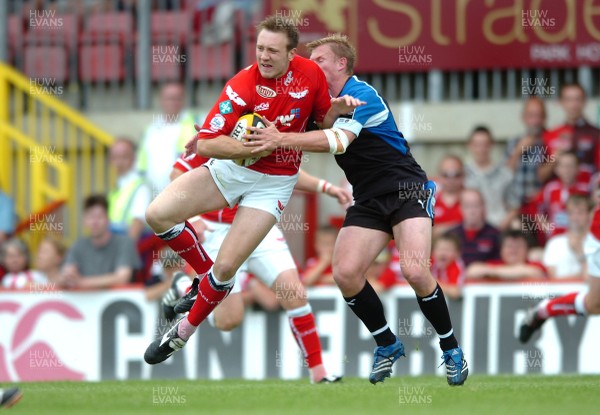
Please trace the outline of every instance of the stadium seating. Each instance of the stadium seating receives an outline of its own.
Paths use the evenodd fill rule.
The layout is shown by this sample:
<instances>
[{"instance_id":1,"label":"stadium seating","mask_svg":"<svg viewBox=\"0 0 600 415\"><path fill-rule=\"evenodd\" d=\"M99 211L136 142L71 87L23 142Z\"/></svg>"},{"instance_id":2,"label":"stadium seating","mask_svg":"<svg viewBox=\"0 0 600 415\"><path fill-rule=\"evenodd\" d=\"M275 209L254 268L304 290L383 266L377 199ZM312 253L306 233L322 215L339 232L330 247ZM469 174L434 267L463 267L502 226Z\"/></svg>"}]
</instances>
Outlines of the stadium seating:
<instances>
[{"instance_id":1,"label":"stadium seating","mask_svg":"<svg viewBox=\"0 0 600 415\"><path fill-rule=\"evenodd\" d=\"M84 82L96 82L119 81L123 80L125 75L124 54L122 46L118 43L105 43L103 44L85 44L80 46L80 52L79 77Z\"/></svg>"},{"instance_id":2,"label":"stadium seating","mask_svg":"<svg viewBox=\"0 0 600 415\"><path fill-rule=\"evenodd\" d=\"M167 42L174 42L184 46L192 30L192 15L188 12L178 12L160 11L158 12L153 12L151 16L151 28L152 44Z\"/></svg>"},{"instance_id":3,"label":"stadium seating","mask_svg":"<svg viewBox=\"0 0 600 415\"><path fill-rule=\"evenodd\" d=\"M124 12L115 12L113 13L99 13L89 16L84 26L84 31L81 40L82 42L99 41L111 42L118 41L122 43L130 43L133 37L134 29L134 22L132 14Z\"/></svg>"},{"instance_id":4,"label":"stadium seating","mask_svg":"<svg viewBox=\"0 0 600 415\"><path fill-rule=\"evenodd\" d=\"M235 71L234 56L234 49L230 43L226 43L219 45L210 46L197 43L191 46L191 61L189 66L192 79L197 80L215 80L228 78L233 75Z\"/></svg>"},{"instance_id":5,"label":"stadium seating","mask_svg":"<svg viewBox=\"0 0 600 415\"><path fill-rule=\"evenodd\" d=\"M168 44L160 44L152 43L151 48L150 63L151 79L153 82L177 80L181 79L183 69L187 61L187 56L184 52L184 50L180 45ZM135 51L136 61L135 59L136 75L139 71L138 61L137 57L140 49L136 43Z\"/></svg>"},{"instance_id":6,"label":"stadium seating","mask_svg":"<svg viewBox=\"0 0 600 415\"><path fill-rule=\"evenodd\" d=\"M23 25L20 16L16 15L10 15L8 19L8 35L9 53L13 58L21 49L22 42L23 36ZM10 63L15 61L9 58Z\"/></svg>"},{"instance_id":7,"label":"stadium seating","mask_svg":"<svg viewBox=\"0 0 600 415\"><path fill-rule=\"evenodd\" d=\"M25 43L33 45L64 45L70 50L75 48L79 32L79 20L76 14L67 14L63 15L56 15L56 19L62 24L59 26L48 26L30 27L25 37Z\"/></svg>"},{"instance_id":8,"label":"stadium seating","mask_svg":"<svg viewBox=\"0 0 600 415\"><path fill-rule=\"evenodd\" d=\"M64 83L68 78L67 52L65 47L59 45L55 46L49 45L26 45L24 55L24 65L26 75L31 78L44 78L54 83Z\"/></svg>"}]
</instances>

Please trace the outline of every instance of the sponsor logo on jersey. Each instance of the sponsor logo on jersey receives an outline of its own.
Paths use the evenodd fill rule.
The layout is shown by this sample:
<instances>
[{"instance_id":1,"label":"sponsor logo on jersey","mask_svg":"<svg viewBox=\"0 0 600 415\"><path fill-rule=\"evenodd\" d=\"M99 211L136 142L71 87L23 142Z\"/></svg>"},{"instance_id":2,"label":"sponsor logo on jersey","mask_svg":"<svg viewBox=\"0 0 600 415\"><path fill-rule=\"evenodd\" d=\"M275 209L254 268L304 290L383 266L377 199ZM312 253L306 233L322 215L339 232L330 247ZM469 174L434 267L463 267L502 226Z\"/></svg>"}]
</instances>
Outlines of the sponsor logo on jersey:
<instances>
[{"instance_id":1,"label":"sponsor logo on jersey","mask_svg":"<svg viewBox=\"0 0 600 415\"><path fill-rule=\"evenodd\" d=\"M211 119L210 124L210 130L216 132L222 129L225 124L225 119L221 114L217 114Z\"/></svg>"},{"instance_id":2,"label":"sponsor logo on jersey","mask_svg":"<svg viewBox=\"0 0 600 415\"><path fill-rule=\"evenodd\" d=\"M304 90L299 92L297 92L289 91L289 94L292 98L297 99L301 99L303 98L308 94L309 90L307 89Z\"/></svg>"},{"instance_id":3,"label":"sponsor logo on jersey","mask_svg":"<svg viewBox=\"0 0 600 415\"><path fill-rule=\"evenodd\" d=\"M256 91L261 97L269 99L274 98L277 94L274 90L268 87L260 85L256 85Z\"/></svg>"},{"instance_id":4,"label":"sponsor logo on jersey","mask_svg":"<svg viewBox=\"0 0 600 415\"><path fill-rule=\"evenodd\" d=\"M233 110L232 105L230 100L227 100L220 103L219 104L219 110L221 114L225 114L225 115L233 112Z\"/></svg>"},{"instance_id":5,"label":"sponsor logo on jersey","mask_svg":"<svg viewBox=\"0 0 600 415\"><path fill-rule=\"evenodd\" d=\"M275 123L279 122L281 125L290 126L290 122L294 120L296 118L300 118L300 108L295 108L291 110L289 115L280 115L275 118Z\"/></svg>"},{"instance_id":6,"label":"sponsor logo on jersey","mask_svg":"<svg viewBox=\"0 0 600 415\"><path fill-rule=\"evenodd\" d=\"M286 79L285 77L284 84L285 86L289 86L289 85L293 80L292 70L287 73Z\"/></svg>"},{"instance_id":7,"label":"sponsor logo on jersey","mask_svg":"<svg viewBox=\"0 0 600 415\"><path fill-rule=\"evenodd\" d=\"M255 112L261 111L265 111L269 109L269 104L268 102L264 102L255 106L254 109Z\"/></svg>"},{"instance_id":8,"label":"sponsor logo on jersey","mask_svg":"<svg viewBox=\"0 0 600 415\"><path fill-rule=\"evenodd\" d=\"M226 89L226 93L229 99L239 106L245 106L247 105L245 101L232 89L230 85L227 85Z\"/></svg>"}]
</instances>

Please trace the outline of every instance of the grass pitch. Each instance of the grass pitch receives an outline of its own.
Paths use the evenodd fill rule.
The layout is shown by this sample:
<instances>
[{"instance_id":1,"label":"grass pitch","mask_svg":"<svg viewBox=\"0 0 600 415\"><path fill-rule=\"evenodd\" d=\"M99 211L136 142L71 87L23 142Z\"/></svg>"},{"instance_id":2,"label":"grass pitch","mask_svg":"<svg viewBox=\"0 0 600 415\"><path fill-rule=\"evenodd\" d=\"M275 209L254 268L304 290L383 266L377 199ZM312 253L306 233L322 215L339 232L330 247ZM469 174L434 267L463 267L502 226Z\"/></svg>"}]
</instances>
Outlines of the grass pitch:
<instances>
[{"instance_id":1,"label":"grass pitch","mask_svg":"<svg viewBox=\"0 0 600 415\"><path fill-rule=\"evenodd\" d=\"M365 379L344 379L342 384L310 385L305 381L249 381L235 380L213 381L136 381L88 383L68 382L24 383L20 385L24 395L19 403L5 413L14 414L93 415L164 414L182 415L187 414L303 415L324 414L452 414L501 415L573 414L578 415L598 413L600 406L600 376L475 376L470 377L463 387L449 387L444 378L430 376L387 379L385 383L374 386Z\"/></svg>"}]
</instances>

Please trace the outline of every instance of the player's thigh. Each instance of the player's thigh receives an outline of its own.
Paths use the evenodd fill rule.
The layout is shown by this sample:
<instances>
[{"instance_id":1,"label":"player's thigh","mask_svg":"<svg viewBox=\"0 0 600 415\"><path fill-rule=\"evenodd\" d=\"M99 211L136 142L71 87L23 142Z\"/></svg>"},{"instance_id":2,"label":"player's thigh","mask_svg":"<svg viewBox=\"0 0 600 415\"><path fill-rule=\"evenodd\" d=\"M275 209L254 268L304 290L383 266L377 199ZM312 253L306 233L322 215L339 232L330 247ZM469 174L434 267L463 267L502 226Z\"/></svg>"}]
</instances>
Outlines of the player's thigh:
<instances>
[{"instance_id":1,"label":"player's thigh","mask_svg":"<svg viewBox=\"0 0 600 415\"><path fill-rule=\"evenodd\" d=\"M208 169L203 167L192 170L180 176L170 183L151 203L147 212L148 222L159 221L166 218L173 222L180 223L198 214L220 209L227 206L227 202L217 187Z\"/></svg>"},{"instance_id":2,"label":"player's thigh","mask_svg":"<svg viewBox=\"0 0 600 415\"><path fill-rule=\"evenodd\" d=\"M401 270L403 275L419 296L424 296L430 293L435 289L436 283L430 272L430 262L432 231L432 223L430 218L426 217L414 217L402 221L394 226L394 236L399 253Z\"/></svg>"},{"instance_id":3,"label":"player's thigh","mask_svg":"<svg viewBox=\"0 0 600 415\"><path fill-rule=\"evenodd\" d=\"M237 212L234 220L219 250L215 263L215 270L218 276L221 274L233 275L252 253L275 224L276 219L271 213L258 209L240 206Z\"/></svg>"},{"instance_id":4,"label":"player's thigh","mask_svg":"<svg viewBox=\"0 0 600 415\"><path fill-rule=\"evenodd\" d=\"M415 261L407 261L400 266L406 266L410 268L429 269L428 265L431 253L432 235L432 224L430 218L415 217L403 221L397 224L393 227L395 243L400 255L400 259L415 259Z\"/></svg>"},{"instance_id":5,"label":"player's thigh","mask_svg":"<svg viewBox=\"0 0 600 415\"><path fill-rule=\"evenodd\" d=\"M341 229L336 240L333 257L333 272L334 278L345 296L357 294L356 293L362 288L366 270L390 240L391 235L381 230L367 228L356 226L346 226Z\"/></svg>"},{"instance_id":6,"label":"player's thigh","mask_svg":"<svg viewBox=\"0 0 600 415\"><path fill-rule=\"evenodd\" d=\"M248 266L248 271L263 282L266 286L275 289L274 285L276 281L280 283L279 278L283 273L287 281L286 275L295 275L297 281L299 280L296 265L284 236L280 229L275 225L249 257L247 262Z\"/></svg>"}]
</instances>

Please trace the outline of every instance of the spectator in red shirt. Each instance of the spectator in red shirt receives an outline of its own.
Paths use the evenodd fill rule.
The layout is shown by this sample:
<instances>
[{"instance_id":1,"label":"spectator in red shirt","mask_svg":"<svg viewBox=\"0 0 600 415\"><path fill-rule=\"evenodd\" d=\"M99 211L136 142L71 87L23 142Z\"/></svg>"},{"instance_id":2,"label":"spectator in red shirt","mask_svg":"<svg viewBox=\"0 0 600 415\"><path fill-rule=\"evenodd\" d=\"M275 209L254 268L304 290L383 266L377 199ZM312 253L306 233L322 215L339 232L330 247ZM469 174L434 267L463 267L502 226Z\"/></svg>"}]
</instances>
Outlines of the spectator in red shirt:
<instances>
[{"instance_id":1,"label":"spectator in red shirt","mask_svg":"<svg viewBox=\"0 0 600 415\"><path fill-rule=\"evenodd\" d=\"M458 156L452 155L446 155L442 159L439 165L438 172L438 176L435 181L439 184L440 190L436 193L435 216L433 231L434 236L442 234L461 223L462 219L462 214L460 208L460 196L464 183L464 166L462 161Z\"/></svg>"},{"instance_id":2,"label":"spectator in red shirt","mask_svg":"<svg viewBox=\"0 0 600 415\"><path fill-rule=\"evenodd\" d=\"M309 258L306 263L305 271L302 279L305 286L324 285L335 285L332 272L332 260L334 247L338 232L336 228L329 226L319 228L316 235L315 246L317 257Z\"/></svg>"},{"instance_id":3,"label":"spectator in red shirt","mask_svg":"<svg viewBox=\"0 0 600 415\"><path fill-rule=\"evenodd\" d=\"M462 223L448 232L457 237L460 242L462 259L467 266L473 262L483 262L491 260L499 259L500 241L500 233L497 229L486 222L485 211L485 203L481 194L478 190L472 189L464 189L461 194L460 204L463 217L464 218Z\"/></svg>"},{"instance_id":4,"label":"spectator in red shirt","mask_svg":"<svg viewBox=\"0 0 600 415\"><path fill-rule=\"evenodd\" d=\"M560 103L566 115L566 120L564 124L543 134L543 139L551 154L555 154L566 151L574 151L580 162L580 180L589 181L590 176L600 169L600 129L588 122L584 116L584 110L586 103L586 93L582 86L576 83L570 83L562 86L560 90ZM544 180L550 179L552 172L552 164L550 163L540 169L540 177Z\"/></svg>"},{"instance_id":5,"label":"spectator in red shirt","mask_svg":"<svg viewBox=\"0 0 600 415\"><path fill-rule=\"evenodd\" d=\"M565 232L568 227L568 215L566 210L566 206L569 196L576 194L583 195L589 195L589 184L577 180L579 168L579 161L577 155L573 152L568 151L558 154L554 171L557 179L551 181L544 186L538 196L536 197L535 202L538 207L538 214L532 222L540 224L534 229L545 232L549 236L557 235Z\"/></svg>"},{"instance_id":6,"label":"spectator in red shirt","mask_svg":"<svg viewBox=\"0 0 600 415\"><path fill-rule=\"evenodd\" d=\"M446 234L438 237L433 241L431 265L431 270L432 274L437 280L447 297L457 301L462 295L462 287L464 278L465 268L464 264L461 258L461 251L460 240L455 236L451 234Z\"/></svg>"},{"instance_id":7,"label":"spectator in red shirt","mask_svg":"<svg viewBox=\"0 0 600 415\"><path fill-rule=\"evenodd\" d=\"M515 280L531 278L546 278L546 270L541 263L529 261L528 258L529 248L527 239L521 231L517 230L508 230L503 233L501 240L500 260L495 260L484 262L475 262L468 266L466 272L467 279L478 279L493 278L511 280Z\"/></svg>"}]
</instances>

